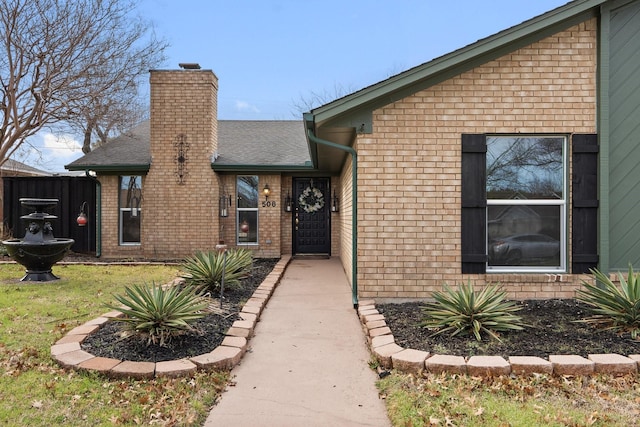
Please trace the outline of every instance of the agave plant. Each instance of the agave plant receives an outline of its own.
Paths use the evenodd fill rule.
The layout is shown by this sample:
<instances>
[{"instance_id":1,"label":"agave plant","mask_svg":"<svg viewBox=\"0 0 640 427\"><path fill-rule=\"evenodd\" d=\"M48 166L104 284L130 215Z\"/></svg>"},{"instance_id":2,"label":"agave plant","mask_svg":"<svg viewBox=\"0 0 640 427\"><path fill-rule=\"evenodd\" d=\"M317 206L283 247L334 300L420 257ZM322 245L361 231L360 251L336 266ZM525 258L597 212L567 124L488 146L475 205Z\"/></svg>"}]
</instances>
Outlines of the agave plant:
<instances>
[{"instance_id":1,"label":"agave plant","mask_svg":"<svg viewBox=\"0 0 640 427\"><path fill-rule=\"evenodd\" d=\"M252 254L248 249L241 248L228 250L226 254L226 266L224 254L216 252L196 252L194 256L186 259L181 266L181 275L189 285L193 285L199 289L205 289L213 293L217 293L220 289L221 282L224 269L224 275L225 287L233 287L238 285L241 279L248 274L249 268L252 264Z\"/></svg>"},{"instance_id":2,"label":"agave plant","mask_svg":"<svg viewBox=\"0 0 640 427\"><path fill-rule=\"evenodd\" d=\"M423 309L424 317L423 326L432 329L436 329L435 335L452 332L452 336L464 333L472 333L476 340L481 341L483 331L499 341L498 332L513 330L522 330L525 325L520 317L513 314L522 308L512 301L505 301L506 293L499 287L495 285L490 285L478 292L474 291L473 287L469 281L466 286L461 284L457 289L453 289L447 285L443 286L445 292L436 292L432 295L436 302L428 302Z\"/></svg>"},{"instance_id":3,"label":"agave plant","mask_svg":"<svg viewBox=\"0 0 640 427\"><path fill-rule=\"evenodd\" d=\"M200 295L192 288L180 288L176 286L162 287L154 283L151 287L136 285L124 288L126 295L115 295L116 300L125 307L109 305L110 308L120 311L125 315L115 320L128 323L136 333L148 335L148 343L158 344L162 346L166 345L172 337L184 331L192 329L191 323L203 317L209 304L209 300Z\"/></svg>"},{"instance_id":4,"label":"agave plant","mask_svg":"<svg viewBox=\"0 0 640 427\"><path fill-rule=\"evenodd\" d=\"M626 281L622 274L618 273L620 288L615 284L609 277L596 269L590 270L596 280L596 284L589 283L583 280L584 289L578 289L576 299L590 305L592 315L579 321L618 332L629 332L633 339L639 338L640 330L640 274L634 274L633 268L630 264Z\"/></svg>"}]
</instances>

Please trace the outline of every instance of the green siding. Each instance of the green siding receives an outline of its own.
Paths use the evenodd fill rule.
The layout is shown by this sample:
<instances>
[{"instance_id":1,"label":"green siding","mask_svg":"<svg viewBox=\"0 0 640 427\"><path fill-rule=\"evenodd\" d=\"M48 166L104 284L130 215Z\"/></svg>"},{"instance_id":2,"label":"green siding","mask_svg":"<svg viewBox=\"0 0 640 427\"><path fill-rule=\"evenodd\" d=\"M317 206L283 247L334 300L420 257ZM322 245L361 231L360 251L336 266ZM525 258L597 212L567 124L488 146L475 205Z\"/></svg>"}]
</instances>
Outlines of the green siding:
<instances>
[{"instance_id":1,"label":"green siding","mask_svg":"<svg viewBox=\"0 0 640 427\"><path fill-rule=\"evenodd\" d=\"M636 266L640 265L640 84L640 8L640 2L635 2L611 11L609 46L610 52L609 85L609 154L610 162L609 181L610 191L609 210L610 270L627 269L630 262Z\"/></svg>"}]
</instances>

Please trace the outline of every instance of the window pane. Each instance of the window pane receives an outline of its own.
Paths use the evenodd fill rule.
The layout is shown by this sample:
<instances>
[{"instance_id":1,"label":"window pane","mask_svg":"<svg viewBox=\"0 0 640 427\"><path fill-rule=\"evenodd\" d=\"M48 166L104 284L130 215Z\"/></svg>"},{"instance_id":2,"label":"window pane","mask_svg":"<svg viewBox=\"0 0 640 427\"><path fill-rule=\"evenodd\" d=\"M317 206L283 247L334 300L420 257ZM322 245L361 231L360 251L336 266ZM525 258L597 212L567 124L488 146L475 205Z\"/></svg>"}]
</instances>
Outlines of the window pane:
<instances>
[{"instance_id":1,"label":"window pane","mask_svg":"<svg viewBox=\"0 0 640 427\"><path fill-rule=\"evenodd\" d=\"M258 211L238 211L238 243L257 243L258 217Z\"/></svg>"},{"instance_id":2,"label":"window pane","mask_svg":"<svg viewBox=\"0 0 640 427\"><path fill-rule=\"evenodd\" d=\"M140 228L142 211L135 209L125 210L121 211L122 243L140 243Z\"/></svg>"},{"instance_id":3,"label":"window pane","mask_svg":"<svg viewBox=\"0 0 640 427\"><path fill-rule=\"evenodd\" d=\"M496 136L487 138L487 199L518 199L522 200L533 199L563 199L563 157L564 137L533 137Z\"/></svg>"},{"instance_id":4,"label":"window pane","mask_svg":"<svg viewBox=\"0 0 640 427\"><path fill-rule=\"evenodd\" d=\"M239 209L244 208L258 208L258 176L238 176L237 181L237 206Z\"/></svg>"},{"instance_id":5,"label":"window pane","mask_svg":"<svg viewBox=\"0 0 640 427\"><path fill-rule=\"evenodd\" d=\"M141 176L121 176L120 193L120 208L140 208L142 192L141 187Z\"/></svg>"},{"instance_id":6,"label":"window pane","mask_svg":"<svg viewBox=\"0 0 640 427\"><path fill-rule=\"evenodd\" d=\"M120 183L119 205L120 215L120 244L139 244L141 241L141 224L142 176L120 176Z\"/></svg>"},{"instance_id":7,"label":"window pane","mask_svg":"<svg viewBox=\"0 0 640 427\"><path fill-rule=\"evenodd\" d=\"M560 227L562 207L557 205L545 206L531 205L488 206L488 242L489 266L529 266L560 267L562 232Z\"/></svg>"}]
</instances>

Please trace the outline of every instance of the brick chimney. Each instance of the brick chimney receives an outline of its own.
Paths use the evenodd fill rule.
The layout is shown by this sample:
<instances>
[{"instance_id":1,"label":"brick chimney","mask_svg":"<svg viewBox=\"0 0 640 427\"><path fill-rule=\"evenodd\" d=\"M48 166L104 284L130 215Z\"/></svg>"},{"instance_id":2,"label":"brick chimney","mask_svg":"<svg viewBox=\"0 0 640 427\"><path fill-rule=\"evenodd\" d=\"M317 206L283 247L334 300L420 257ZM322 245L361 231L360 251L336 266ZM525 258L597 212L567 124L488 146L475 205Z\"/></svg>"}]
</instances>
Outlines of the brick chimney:
<instances>
[{"instance_id":1,"label":"brick chimney","mask_svg":"<svg viewBox=\"0 0 640 427\"><path fill-rule=\"evenodd\" d=\"M152 70L150 77L150 142L151 164L150 170L143 182L143 250L146 256L169 257L181 257L192 254L196 250L214 248L218 235L218 221L217 210L219 187L218 177L211 170L211 158L217 147L217 102L218 80L212 70L201 70L198 64L180 64L182 70Z\"/></svg>"}]
</instances>

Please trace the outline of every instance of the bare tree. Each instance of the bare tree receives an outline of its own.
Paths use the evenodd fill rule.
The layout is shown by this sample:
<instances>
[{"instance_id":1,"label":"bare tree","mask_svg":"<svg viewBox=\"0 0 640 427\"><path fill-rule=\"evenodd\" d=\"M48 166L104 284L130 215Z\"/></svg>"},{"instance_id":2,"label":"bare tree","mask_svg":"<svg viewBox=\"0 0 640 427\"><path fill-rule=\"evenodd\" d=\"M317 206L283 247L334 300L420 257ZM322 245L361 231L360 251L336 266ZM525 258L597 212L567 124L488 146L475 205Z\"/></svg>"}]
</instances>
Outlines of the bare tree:
<instances>
[{"instance_id":1,"label":"bare tree","mask_svg":"<svg viewBox=\"0 0 640 427\"><path fill-rule=\"evenodd\" d=\"M334 84L333 90L314 91L310 91L308 95L300 95L299 99L293 102L292 109L292 115L297 118L302 114L310 111L318 107L331 102L345 96L354 91L353 87L345 87L338 84Z\"/></svg>"},{"instance_id":2,"label":"bare tree","mask_svg":"<svg viewBox=\"0 0 640 427\"><path fill-rule=\"evenodd\" d=\"M136 3L130 0L3 0L0 4L0 40L3 50L0 56L0 166L29 138L46 126L66 122L72 125L84 122L91 133L106 132L115 126L105 120L114 110L112 105L126 98L132 104L134 98L125 97L137 93L136 78L161 60L165 44L154 39L144 40L149 28L143 21L131 19Z\"/></svg>"},{"instance_id":3,"label":"bare tree","mask_svg":"<svg viewBox=\"0 0 640 427\"><path fill-rule=\"evenodd\" d=\"M138 123L146 117L147 105L143 104L135 87L124 89L117 87L99 97L88 100L87 104L75 110L82 113L69 119L68 124L83 134L83 143L82 150L85 154L91 151L94 147L105 144L110 137L130 129L134 124Z\"/></svg>"},{"instance_id":4,"label":"bare tree","mask_svg":"<svg viewBox=\"0 0 640 427\"><path fill-rule=\"evenodd\" d=\"M352 84L347 86L341 85L343 84L334 83L332 90L326 89L319 91L311 91L306 95L301 94L297 100L292 101L292 115L297 118L302 114L313 110L323 105L327 104L351 94L357 91L356 86ZM384 78L387 79L394 77L403 71L403 66L396 64L387 70Z\"/></svg>"},{"instance_id":5,"label":"bare tree","mask_svg":"<svg viewBox=\"0 0 640 427\"><path fill-rule=\"evenodd\" d=\"M487 159L487 188L494 193L506 193L517 191L523 194L554 197L562 192L560 175L562 171L562 145L561 138L518 138L499 137L491 140L499 142L495 144L489 143Z\"/></svg>"}]
</instances>

